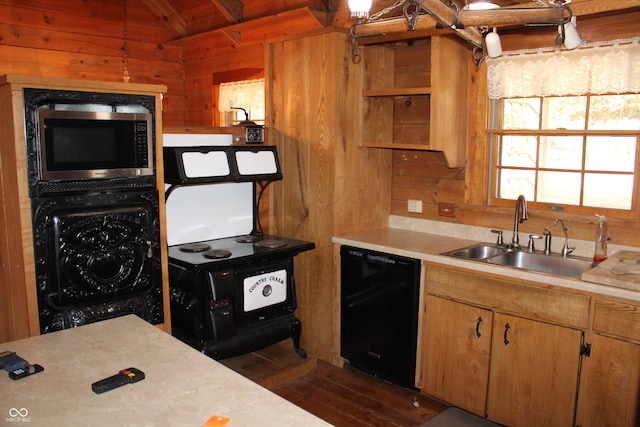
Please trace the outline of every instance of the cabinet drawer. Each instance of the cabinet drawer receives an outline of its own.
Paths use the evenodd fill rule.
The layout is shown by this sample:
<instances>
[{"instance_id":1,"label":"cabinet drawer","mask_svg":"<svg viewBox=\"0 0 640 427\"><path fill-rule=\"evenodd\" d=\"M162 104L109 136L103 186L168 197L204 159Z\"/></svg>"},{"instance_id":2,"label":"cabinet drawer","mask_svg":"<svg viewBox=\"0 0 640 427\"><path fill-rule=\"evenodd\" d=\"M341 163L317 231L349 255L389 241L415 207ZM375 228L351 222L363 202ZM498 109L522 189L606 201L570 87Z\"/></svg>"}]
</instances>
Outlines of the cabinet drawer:
<instances>
[{"instance_id":1,"label":"cabinet drawer","mask_svg":"<svg viewBox=\"0 0 640 427\"><path fill-rule=\"evenodd\" d=\"M524 316L583 329L588 328L590 301L590 297L557 290L516 283L449 269L426 265L426 274L425 289L427 293L453 299L508 312L517 313Z\"/></svg>"},{"instance_id":2,"label":"cabinet drawer","mask_svg":"<svg viewBox=\"0 0 640 427\"><path fill-rule=\"evenodd\" d=\"M627 304L598 299L596 299L595 304L593 329L594 331L608 334L636 341L640 341L640 306L636 306Z\"/></svg>"}]
</instances>

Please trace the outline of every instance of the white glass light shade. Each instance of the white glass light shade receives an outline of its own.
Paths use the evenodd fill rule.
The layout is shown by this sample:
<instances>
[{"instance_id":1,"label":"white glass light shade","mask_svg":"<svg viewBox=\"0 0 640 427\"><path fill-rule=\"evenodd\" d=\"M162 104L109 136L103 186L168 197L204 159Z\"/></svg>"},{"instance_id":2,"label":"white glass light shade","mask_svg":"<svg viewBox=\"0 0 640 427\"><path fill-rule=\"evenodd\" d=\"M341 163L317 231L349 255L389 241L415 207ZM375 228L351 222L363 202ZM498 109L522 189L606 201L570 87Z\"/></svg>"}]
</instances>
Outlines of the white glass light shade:
<instances>
[{"instance_id":1,"label":"white glass light shade","mask_svg":"<svg viewBox=\"0 0 640 427\"><path fill-rule=\"evenodd\" d=\"M369 16L369 12L371 8L372 4L372 0L349 0L348 2L349 8L351 12L351 17L354 19L367 19Z\"/></svg>"},{"instance_id":2,"label":"white glass light shade","mask_svg":"<svg viewBox=\"0 0 640 427\"><path fill-rule=\"evenodd\" d=\"M575 22L570 21L564 24L564 45L566 49L574 49L578 47L582 43L582 39L577 30ZM558 29L560 33L561 31L560 25ZM572 20L575 21L575 16Z\"/></svg>"},{"instance_id":3,"label":"white glass light shade","mask_svg":"<svg viewBox=\"0 0 640 427\"><path fill-rule=\"evenodd\" d=\"M488 33L485 38L485 42L488 56L494 58L500 56L502 53L501 41L497 32L495 28L494 28L493 32Z\"/></svg>"},{"instance_id":4,"label":"white glass light shade","mask_svg":"<svg viewBox=\"0 0 640 427\"><path fill-rule=\"evenodd\" d=\"M469 3L467 7L470 10L485 10L499 8L499 5L490 2L486 0L480 0Z\"/></svg>"}]
</instances>

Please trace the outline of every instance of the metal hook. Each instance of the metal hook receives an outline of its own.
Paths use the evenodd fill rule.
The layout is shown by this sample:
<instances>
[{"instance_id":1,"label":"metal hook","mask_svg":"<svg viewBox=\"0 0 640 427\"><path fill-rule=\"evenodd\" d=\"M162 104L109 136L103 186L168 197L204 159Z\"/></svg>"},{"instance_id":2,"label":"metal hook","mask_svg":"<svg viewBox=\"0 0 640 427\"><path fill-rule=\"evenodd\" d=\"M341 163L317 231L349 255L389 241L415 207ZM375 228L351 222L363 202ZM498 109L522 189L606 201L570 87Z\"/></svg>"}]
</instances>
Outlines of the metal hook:
<instances>
[{"instance_id":1,"label":"metal hook","mask_svg":"<svg viewBox=\"0 0 640 427\"><path fill-rule=\"evenodd\" d=\"M482 47L474 46L472 53L472 57L475 63L476 67L477 68L478 68L485 57L484 47Z\"/></svg>"}]
</instances>

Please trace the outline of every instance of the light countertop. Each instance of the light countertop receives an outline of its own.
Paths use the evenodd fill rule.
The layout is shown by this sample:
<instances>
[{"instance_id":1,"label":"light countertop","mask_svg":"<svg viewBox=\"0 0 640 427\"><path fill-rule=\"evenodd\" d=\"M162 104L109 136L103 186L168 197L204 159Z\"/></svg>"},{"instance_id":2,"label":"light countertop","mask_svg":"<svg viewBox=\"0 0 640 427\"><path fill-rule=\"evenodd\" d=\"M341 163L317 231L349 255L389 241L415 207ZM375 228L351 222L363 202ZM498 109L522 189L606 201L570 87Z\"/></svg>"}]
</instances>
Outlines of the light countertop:
<instances>
[{"instance_id":1,"label":"light countertop","mask_svg":"<svg viewBox=\"0 0 640 427\"><path fill-rule=\"evenodd\" d=\"M625 289L617 287L604 285L543 273L495 265L471 260L467 260L441 255L442 253L481 242L471 233L469 239L462 238L449 235L425 233L409 229L388 227L349 235L333 237L332 242L337 244L354 246L366 249L395 254L420 259L428 262L492 274L506 279L511 278L537 283L546 287L551 286L591 293L599 295L617 297L640 302L640 290Z\"/></svg>"},{"instance_id":2,"label":"light countertop","mask_svg":"<svg viewBox=\"0 0 640 427\"><path fill-rule=\"evenodd\" d=\"M7 343L0 344L0 351L13 351L30 363L42 365L45 371L15 381L9 378L5 370L0 371L0 425L57 426L203 426L214 414L231 419L227 427L250 426L328 426L329 424L195 350L152 325L133 315L129 315L83 326ZM100 394L94 394L90 384L131 367L143 370L146 379Z\"/></svg>"}]
</instances>

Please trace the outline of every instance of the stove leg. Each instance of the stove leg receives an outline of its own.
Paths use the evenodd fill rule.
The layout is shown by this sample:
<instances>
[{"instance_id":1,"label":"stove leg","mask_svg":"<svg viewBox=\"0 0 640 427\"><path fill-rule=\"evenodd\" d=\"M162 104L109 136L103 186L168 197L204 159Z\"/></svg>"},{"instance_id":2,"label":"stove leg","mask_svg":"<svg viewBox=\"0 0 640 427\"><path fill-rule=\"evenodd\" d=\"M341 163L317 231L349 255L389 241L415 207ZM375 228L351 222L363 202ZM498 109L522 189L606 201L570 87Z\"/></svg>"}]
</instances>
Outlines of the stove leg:
<instances>
[{"instance_id":1,"label":"stove leg","mask_svg":"<svg viewBox=\"0 0 640 427\"><path fill-rule=\"evenodd\" d=\"M301 325L301 321L295 317L291 321L289 325L290 334L293 341L294 350L300 358L306 358L307 354L305 350L300 347Z\"/></svg>"}]
</instances>

